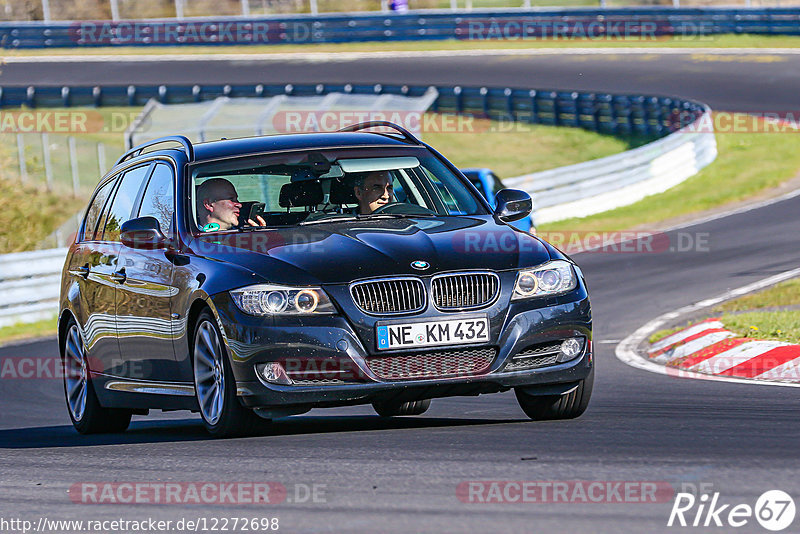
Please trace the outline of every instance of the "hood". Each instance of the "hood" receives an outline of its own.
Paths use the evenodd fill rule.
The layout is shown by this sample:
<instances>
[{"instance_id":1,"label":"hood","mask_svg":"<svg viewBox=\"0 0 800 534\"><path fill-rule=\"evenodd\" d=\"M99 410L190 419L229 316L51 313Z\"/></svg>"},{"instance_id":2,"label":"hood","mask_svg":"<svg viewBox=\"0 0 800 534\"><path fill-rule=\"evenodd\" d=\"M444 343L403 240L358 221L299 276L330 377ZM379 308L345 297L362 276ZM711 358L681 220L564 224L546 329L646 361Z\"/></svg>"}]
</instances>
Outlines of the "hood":
<instances>
[{"instance_id":1,"label":"hood","mask_svg":"<svg viewBox=\"0 0 800 534\"><path fill-rule=\"evenodd\" d=\"M404 275L429 276L442 272L479 269L498 271L534 266L548 261L551 257L546 246L535 237L495 221L491 216L402 219L379 219L331 223L199 237L192 244L195 253L217 260L236 264L258 274L268 281L281 284L342 284L365 278ZM429 266L424 269L412 268L413 262L425 262Z\"/></svg>"}]
</instances>

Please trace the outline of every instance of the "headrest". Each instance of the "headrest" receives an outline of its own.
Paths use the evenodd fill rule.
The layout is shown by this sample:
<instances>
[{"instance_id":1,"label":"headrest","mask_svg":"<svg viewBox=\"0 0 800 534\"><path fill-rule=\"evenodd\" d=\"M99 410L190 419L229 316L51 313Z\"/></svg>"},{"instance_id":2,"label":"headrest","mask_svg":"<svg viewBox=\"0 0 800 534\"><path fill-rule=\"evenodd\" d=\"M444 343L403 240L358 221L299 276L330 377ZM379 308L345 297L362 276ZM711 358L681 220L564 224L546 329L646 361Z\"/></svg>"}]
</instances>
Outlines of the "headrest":
<instances>
[{"instance_id":1,"label":"headrest","mask_svg":"<svg viewBox=\"0 0 800 534\"><path fill-rule=\"evenodd\" d=\"M354 192L354 180L352 179L341 179L342 181L335 179L331 181L331 186L329 200L330 204L359 204Z\"/></svg>"},{"instance_id":2,"label":"headrest","mask_svg":"<svg viewBox=\"0 0 800 534\"><path fill-rule=\"evenodd\" d=\"M315 180L307 180L283 185L280 191L279 200L279 205L284 208L316 206L323 202L324 195L320 182Z\"/></svg>"}]
</instances>

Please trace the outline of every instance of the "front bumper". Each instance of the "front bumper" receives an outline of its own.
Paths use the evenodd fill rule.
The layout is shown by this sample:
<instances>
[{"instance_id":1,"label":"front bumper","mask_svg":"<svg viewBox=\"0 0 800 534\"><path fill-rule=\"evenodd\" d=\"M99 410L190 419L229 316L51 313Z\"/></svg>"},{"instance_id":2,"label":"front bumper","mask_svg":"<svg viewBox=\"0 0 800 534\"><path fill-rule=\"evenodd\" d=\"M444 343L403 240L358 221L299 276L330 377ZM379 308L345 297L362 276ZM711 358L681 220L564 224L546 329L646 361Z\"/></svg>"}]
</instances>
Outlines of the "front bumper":
<instances>
[{"instance_id":1,"label":"front bumper","mask_svg":"<svg viewBox=\"0 0 800 534\"><path fill-rule=\"evenodd\" d=\"M360 325L355 328L341 315L298 318L261 318L245 315L237 309L226 294L220 294L215 299L241 402L251 408L328 407L388 401L409 401L428 398L468 395L505 391L515 387L526 387L527 392L557 393L568 390L589 375L593 366L591 335L591 312L588 297L582 286L573 293L544 302L516 303L489 314L493 332L489 343L482 346L496 349L496 355L487 369L473 375L393 380L380 379L369 366L368 359L397 354L392 352L381 353L366 347L358 334ZM261 364L288 360L303 362L338 362L332 367L341 368L341 361L357 370L345 379L312 384L299 382L288 385L268 383L257 371ZM569 337L584 337L586 341L583 352L572 360L526 370L508 371L503 370L513 357L529 347L560 341ZM456 350L482 347L462 346L441 347ZM422 356L434 349L418 349L414 352Z\"/></svg>"}]
</instances>

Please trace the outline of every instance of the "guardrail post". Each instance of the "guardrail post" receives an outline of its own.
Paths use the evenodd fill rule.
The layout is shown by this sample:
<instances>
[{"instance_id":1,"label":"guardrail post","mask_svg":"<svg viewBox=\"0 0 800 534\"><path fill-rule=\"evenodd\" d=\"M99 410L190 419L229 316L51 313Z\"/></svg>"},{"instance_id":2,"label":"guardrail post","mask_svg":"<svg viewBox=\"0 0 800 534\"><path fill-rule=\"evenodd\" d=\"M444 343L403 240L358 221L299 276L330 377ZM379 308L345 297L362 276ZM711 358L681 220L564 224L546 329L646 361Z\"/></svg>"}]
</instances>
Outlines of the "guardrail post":
<instances>
[{"instance_id":1,"label":"guardrail post","mask_svg":"<svg viewBox=\"0 0 800 534\"><path fill-rule=\"evenodd\" d=\"M537 121L538 106L537 99L537 90L531 90L529 91L531 110L531 114L529 122L532 123L536 123Z\"/></svg>"},{"instance_id":2,"label":"guardrail post","mask_svg":"<svg viewBox=\"0 0 800 534\"><path fill-rule=\"evenodd\" d=\"M242 16L246 16L244 17L250 16L250 11L249 0L241 0L241 10Z\"/></svg>"},{"instance_id":3,"label":"guardrail post","mask_svg":"<svg viewBox=\"0 0 800 534\"><path fill-rule=\"evenodd\" d=\"M456 113L461 114L463 111L463 105L462 88L459 86L455 86L453 90L455 97L455 101Z\"/></svg>"},{"instance_id":4,"label":"guardrail post","mask_svg":"<svg viewBox=\"0 0 800 534\"><path fill-rule=\"evenodd\" d=\"M175 4L176 18L179 19L183 19L184 17L184 11L183 0L175 0Z\"/></svg>"},{"instance_id":5,"label":"guardrail post","mask_svg":"<svg viewBox=\"0 0 800 534\"><path fill-rule=\"evenodd\" d=\"M43 155L46 177L46 184L48 191L52 191L53 179L51 160L50 148L49 143L49 137L47 133L42 133L41 138L43 151Z\"/></svg>"},{"instance_id":6,"label":"guardrail post","mask_svg":"<svg viewBox=\"0 0 800 534\"><path fill-rule=\"evenodd\" d=\"M76 139L72 136L68 136L68 143L71 169L73 186L73 195L78 198L80 191L79 173L77 154Z\"/></svg>"},{"instance_id":7,"label":"guardrail post","mask_svg":"<svg viewBox=\"0 0 800 534\"><path fill-rule=\"evenodd\" d=\"M561 107L559 103L559 99L557 93L551 91L550 98L552 99L553 115L553 125L558 127L561 123L561 119L560 115L561 111Z\"/></svg>"},{"instance_id":8,"label":"guardrail post","mask_svg":"<svg viewBox=\"0 0 800 534\"><path fill-rule=\"evenodd\" d=\"M136 88L134 85L130 85L127 87L127 91L128 105L131 106L135 106L136 104Z\"/></svg>"},{"instance_id":9,"label":"guardrail post","mask_svg":"<svg viewBox=\"0 0 800 534\"><path fill-rule=\"evenodd\" d=\"M101 142L97 142L98 166L101 177L105 175L107 171L106 158L106 150L105 145Z\"/></svg>"},{"instance_id":10,"label":"guardrail post","mask_svg":"<svg viewBox=\"0 0 800 534\"><path fill-rule=\"evenodd\" d=\"M51 19L51 14L49 0L42 0L43 16L43 18L45 22L49 22Z\"/></svg>"},{"instance_id":11,"label":"guardrail post","mask_svg":"<svg viewBox=\"0 0 800 534\"><path fill-rule=\"evenodd\" d=\"M118 21L120 18L118 0L111 0L110 2L111 6L111 10L112 18L113 21Z\"/></svg>"},{"instance_id":12,"label":"guardrail post","mask_svg":"<svg viewBox=\"0 0 800 534\"><path fill-rule=\"evenodd\" d=\"M35 107L35 99L36 91L34 86L29 86L26 91L26 106L33 108Z\"/></svg>"},{"instance_id":13,"label":"guardrail post","mask_svg":"<svg viewBox=\"0 0 800 534\"><path fill-rule=\"evenodd\" d=\"M318 15L318 4L317 0L310 0L310 10L312 15Z\"/></svg>"},{"instance_id":14,"label":"guardrail post","mask_svg":"<svg viewBox=\"0 0 800 534\"><path fill-rule=\"evenodd\" d=\"M25 145L24 138L23 134L19 133L16 135L17 140L18 156L19 160L20 176L21 180L23 183L28 181L28 177L26 161L25 156Z\"/></svg>"},{"instance_id":15,"label":"guardrail post","mask_svg":"<svg viewBox=\"0 0 800 534\"><path fill-rule=\"evenodd\" d=\"M61 92L61 96L63 103L64 107L70 107L70 88L67 86L63 86Z\"/></svg>"},{"instance_id":16,"label":"guardrail post","mask_svg":"<svg viewBox=\"0 0 800 534\"><path fill-rule=\"evenodd\" d=\"M512 95L513 91L509 88L504 88L504 95L506 98L505 106L506 104L506 112L508 116L512 121L515 120L515 116L514 112Z\"/></svg>"},{"instance_id":17,"label":"guardrail post","mask_svg":"<svg viewBox=\"0 0 800 534\"><path fill-rule=\"evenodd\" d=\"M95 107L101 107L102 105L102 90L100 86L95 86L92 90L93 101Z\"/></svg>"}]
</instances>

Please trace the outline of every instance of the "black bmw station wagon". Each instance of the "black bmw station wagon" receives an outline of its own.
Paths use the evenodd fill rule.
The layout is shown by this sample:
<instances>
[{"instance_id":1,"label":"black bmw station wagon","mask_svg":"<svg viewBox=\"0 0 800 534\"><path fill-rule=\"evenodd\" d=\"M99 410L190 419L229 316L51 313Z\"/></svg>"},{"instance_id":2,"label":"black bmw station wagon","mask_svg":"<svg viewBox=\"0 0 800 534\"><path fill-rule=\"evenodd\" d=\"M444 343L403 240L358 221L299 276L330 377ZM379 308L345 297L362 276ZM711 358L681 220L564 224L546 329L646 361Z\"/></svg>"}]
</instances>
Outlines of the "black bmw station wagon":
<instances>
[{"instance_id":1,"label":"black bmw station wagon","mask_svg":"<svg viewBox=\"0 0 800 534\"><path fill-rule=\"evenodd\" d=\"M194 144L179 135L142 144L123 155L95 190L63 269L58 327L68 413L80 433L125 431L133 414L147 414L150 409L199 411L206 428L218 437L246 433L269 420L323 407L371 404L380 416L419 415L427 410L432 398L500 392L514 389L521 408L531 419L565 419L582 415L590 399L594 374L590 304L583 275L573 261L544 241L507 224L530 214L532 202L525 192L507 189L498 193L494 210L449 160L405 130L390 123L364 123L338 132L246 138Z\"/></svg>"}]
</instances>

